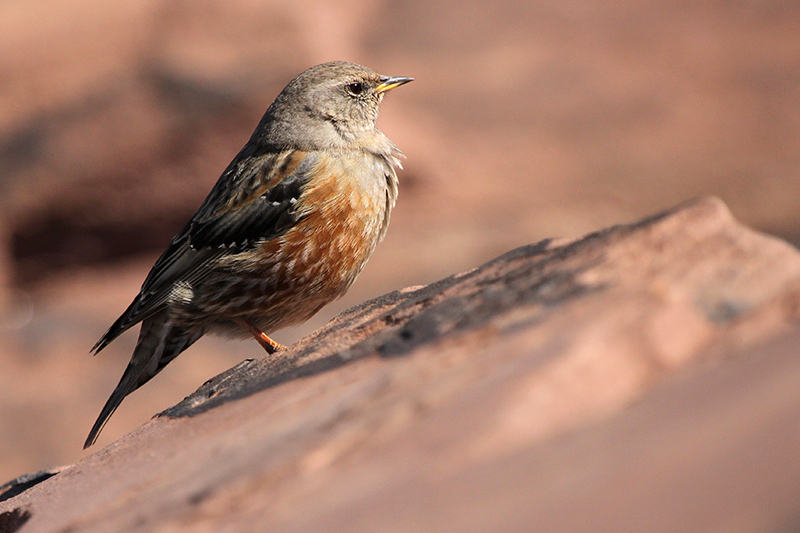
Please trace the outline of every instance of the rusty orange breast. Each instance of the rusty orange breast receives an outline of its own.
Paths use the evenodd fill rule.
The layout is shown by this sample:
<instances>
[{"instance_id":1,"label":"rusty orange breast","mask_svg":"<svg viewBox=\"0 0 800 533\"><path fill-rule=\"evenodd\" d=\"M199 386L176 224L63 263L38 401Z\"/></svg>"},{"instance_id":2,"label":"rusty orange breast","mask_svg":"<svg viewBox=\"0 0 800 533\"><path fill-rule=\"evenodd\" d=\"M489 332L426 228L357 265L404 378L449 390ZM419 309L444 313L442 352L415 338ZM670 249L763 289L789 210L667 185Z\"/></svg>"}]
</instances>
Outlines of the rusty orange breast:
<instances>
[{"instance_id":1,"label":"rusty orange breast","mask_svg":"<svg viewBox=\"0 0 800 533\"><path fill-rule=\"evenodd\" d=\"M332 299L340 295L350 286L362 269L381 237L384 222L391 206L387 202L385 164L373 154L360 153L338 157L322 154L310 172L311 177L295 207L299 217L298 222L281 237L261 244L263 257L272 257L274 262L270 269L273 275L286 283L299 285L298 290L324 299Z\"/></svg>"}]
</instances>

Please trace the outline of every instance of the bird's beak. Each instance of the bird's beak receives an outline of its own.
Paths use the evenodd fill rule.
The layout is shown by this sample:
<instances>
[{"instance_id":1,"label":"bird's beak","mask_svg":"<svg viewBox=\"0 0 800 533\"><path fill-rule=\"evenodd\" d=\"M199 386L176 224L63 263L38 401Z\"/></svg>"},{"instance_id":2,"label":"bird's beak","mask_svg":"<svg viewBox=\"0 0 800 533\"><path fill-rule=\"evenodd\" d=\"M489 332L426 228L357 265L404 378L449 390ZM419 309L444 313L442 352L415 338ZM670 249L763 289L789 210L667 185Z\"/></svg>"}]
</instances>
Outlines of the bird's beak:
<instances>
[{"instance_id":1,"label":"bird's beak","mask_svg":"<svg viewBox=\"0 0 800 533\"><path fill-rule=\"evenodd\" d=\"M380 80L381 82L376 88L376 92L379 94L383 93L399 86L414 80L414 78L406 77L393 77L381 76Z\"/></svg>"}]
</instances>

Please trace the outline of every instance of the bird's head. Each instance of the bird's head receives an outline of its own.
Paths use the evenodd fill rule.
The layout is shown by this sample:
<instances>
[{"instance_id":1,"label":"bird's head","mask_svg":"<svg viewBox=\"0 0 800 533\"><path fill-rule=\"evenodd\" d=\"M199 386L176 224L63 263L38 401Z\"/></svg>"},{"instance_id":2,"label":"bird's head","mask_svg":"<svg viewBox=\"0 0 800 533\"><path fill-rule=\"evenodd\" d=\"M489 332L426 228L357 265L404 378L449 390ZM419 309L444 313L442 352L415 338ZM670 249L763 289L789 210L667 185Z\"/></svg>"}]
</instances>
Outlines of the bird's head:
<instances>
[{"instance_id":1,"label":"bird's head","mask_svg":"<svg viewBox=\"0 0 800 533\"><path fill-rule=\"evenodd\" d=\"M380 133L376 128L379 105L387 91L414 80L413 78L383 76L366 67L352 63L337 61L311 67L292 80L282 91L267 111L256 133L260 135L260 140L269 144L305 149L368 147Z\"/></svg>"}]
</instances>

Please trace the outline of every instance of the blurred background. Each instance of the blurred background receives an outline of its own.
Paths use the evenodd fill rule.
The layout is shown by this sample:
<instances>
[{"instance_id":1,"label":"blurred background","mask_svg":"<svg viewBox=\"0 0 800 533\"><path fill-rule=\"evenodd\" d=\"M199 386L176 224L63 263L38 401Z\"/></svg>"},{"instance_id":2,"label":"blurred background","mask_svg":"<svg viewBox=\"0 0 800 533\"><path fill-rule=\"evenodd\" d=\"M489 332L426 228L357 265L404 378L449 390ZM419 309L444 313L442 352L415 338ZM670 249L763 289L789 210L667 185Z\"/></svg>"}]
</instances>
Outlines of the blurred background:
<instances>
[{"instance_id":1,"label":"blurred background","mask_svg":"<svg viewBox=\"0 0 800 533\"><path fill-rule=\"evenodd\" d=\"M93 359L87 351L136 294L153 261L198 206L225 167L247 139L269 103L290 79L313 64L340 58L364 64L384 74L416 77L416 81L391 93L384 102L379 126L407 154L398 204L387 237L349 294L304 326L273 335L287 344L310 332L347 307L403 286L427 283L477 265L515 247L548 237L577 236L609 225L631 221L700 195L717 194L743 222L798 244L800 232L800 2L789 0L499 0L324 1L320 0L138 0L5 0L0 8L0 302L0 480L81 459L83 439L130 357L137 333L130 331ZM202 382L247 357L263 356L256 342L235 342L206 337L125 402L100 436L99 446L106 445L194 391Z\"/></svg>"}]
</instances>

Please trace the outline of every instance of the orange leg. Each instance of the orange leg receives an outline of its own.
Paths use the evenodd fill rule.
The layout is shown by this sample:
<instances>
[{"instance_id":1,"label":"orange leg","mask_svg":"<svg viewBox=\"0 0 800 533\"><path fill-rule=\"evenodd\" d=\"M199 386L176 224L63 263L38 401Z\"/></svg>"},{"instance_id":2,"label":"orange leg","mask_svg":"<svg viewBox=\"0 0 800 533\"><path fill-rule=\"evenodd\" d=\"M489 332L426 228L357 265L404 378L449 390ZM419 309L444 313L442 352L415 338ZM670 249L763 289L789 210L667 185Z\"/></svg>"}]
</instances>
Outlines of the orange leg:
<instances>
[{"instance_id":1,"label":"orange leg","mask_svg":"<svg viewBox=\"0 0 800 533\"><path fill-rule=\"evenodd\" d=\"M244 319L234 319L234 321L250 333L269 354L274 354L275 352L286 348L287 347L273 340L266 334L261 331L256 327Z\"/></svg>"}]
</instances>

